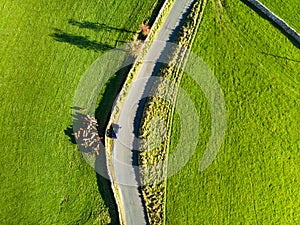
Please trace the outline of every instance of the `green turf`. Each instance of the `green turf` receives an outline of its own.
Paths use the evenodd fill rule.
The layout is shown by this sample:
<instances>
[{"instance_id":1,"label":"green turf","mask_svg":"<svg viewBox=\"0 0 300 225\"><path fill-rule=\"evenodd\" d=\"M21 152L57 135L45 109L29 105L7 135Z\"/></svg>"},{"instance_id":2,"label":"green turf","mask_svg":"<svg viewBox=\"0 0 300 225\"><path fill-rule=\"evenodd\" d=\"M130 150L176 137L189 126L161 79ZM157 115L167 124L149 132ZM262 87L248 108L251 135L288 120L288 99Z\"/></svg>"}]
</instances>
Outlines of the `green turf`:
<instances>
[{"instance_id":1,"label":"green turf","mask_svg":"<svg viewBox=\"0 0 300 225\"><path fill-rule=\"evenodd\" d=\"M121 44L125 41L130 40L139 28L139 24L148 18L155 7L157 0L103 1L94 0L90 1L58 0L49 1L41 0L33 0L13 1L5 0L0 3L1 18L0 29L1 38L0 43L1 47L0 54L0 97L1 105L0 110L1 132L0 178L1 182L0 205L0 224L107 224L111 221L116 224L117 218L116 212L108 209L111 204L112 198L100 196L107 191L101 187L99 193L95 174L82 158L76 146L69 141L69 137L64 134L64 130L72 123L71 110L75 90L81 76L93 61L103 52ZM110 185L100 180L106 189Z\"/></svg>"},{"instance_id":2,"label":"green turf","mask_svg":"<svg viewBox=\"0 0 300 225\"><path fill-rule=\"evenodd\" d=\"M280 0L262 0L259 2L261 2L266 6L273 12L278 16L284 20L292 27L298 32L300 32L300 27L299 18L300 10L300 6L299 1L295 0L282 1Z\"/></svg>"},{"instance_id":3,"label":"green turf","mask_svg":"<svg viewBox=\"0 0 300 225\"><path fill-rule=\"evenodd\" d=\"M210 67L221 85L225 98L227 110L227 127L225 139L218 155L209 168L202 172L199 171L199 165L209 137L210 127L210 118L209 107L205 98L200 89L190 77L184 75L181 85L190 95L198 109L201 133L196 151L185 167L167 181L166 225L181 224L290 224L298 224L300 220L300 179L299 175L300 167L300 149L299 130L300 116L299 112L300 68L300 51L285 36L266 20L262 18L240 1L227 0L219 18L214 1L208 1L203 20L192 48ZM172 137L172 142L176 143L180 132L179 117L174 117ZM278 0L278 4L271 5L284 15L288 15ZM297 6L296 1L290 1L295 7L291 8L290 14L297 15ZM299 20L292 19L295 27L300 27ZM171 149L176 145L171 143Z\"/></svg>"}]
</instances>

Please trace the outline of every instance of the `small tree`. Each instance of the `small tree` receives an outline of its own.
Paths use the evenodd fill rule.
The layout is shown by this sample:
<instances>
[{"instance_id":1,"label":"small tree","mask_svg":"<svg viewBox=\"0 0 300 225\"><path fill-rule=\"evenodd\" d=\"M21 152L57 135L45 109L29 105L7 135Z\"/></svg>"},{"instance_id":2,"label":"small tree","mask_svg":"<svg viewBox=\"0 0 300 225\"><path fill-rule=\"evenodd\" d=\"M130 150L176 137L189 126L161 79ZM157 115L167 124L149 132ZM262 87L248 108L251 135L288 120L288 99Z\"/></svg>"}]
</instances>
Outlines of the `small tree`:
<instances>
[{"instance_id":1,"label":"small tree","mask_svg":"<svg viewBox=\"0 0 300 225\"><path fill-rule=\"evenodd\" d=\"M146 25L143 23L142 22L141 27L143 36L147 36L150 32L150 26Z\"/></svg>"}]
</instances>

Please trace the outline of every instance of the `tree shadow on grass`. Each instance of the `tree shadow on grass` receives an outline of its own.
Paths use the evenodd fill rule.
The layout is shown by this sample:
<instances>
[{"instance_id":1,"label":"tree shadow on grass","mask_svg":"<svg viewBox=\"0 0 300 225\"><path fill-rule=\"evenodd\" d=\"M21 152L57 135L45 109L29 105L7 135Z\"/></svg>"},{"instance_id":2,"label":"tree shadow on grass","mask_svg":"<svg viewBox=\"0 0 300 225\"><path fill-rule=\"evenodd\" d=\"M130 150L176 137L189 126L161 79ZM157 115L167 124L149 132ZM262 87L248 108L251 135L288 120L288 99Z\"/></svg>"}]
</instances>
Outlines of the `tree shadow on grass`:
<instances>
[{"instance_id":1,"label":"tree shadow on grass","mask_svg":"<svg viewBox=\"0 0 300 225\"><path fill-rule=\"evenodd\" d=\"M264 52L260 52L260 53L265 55L274 57L280 59L282 59L295 62L300 63L300 58L299 60L293 59L286 57L273 54Z\"/></svg>"},{"instance_id":2,"label":"tree shadow on grass","mask_svg":"<svg viewBox=\"0 0 300 225\"><path fill-rule=\"evenodd\" d=\"M112 189L110 180L108 180L108 173L106 163L106 158L105 149L101 147L99 156L97 156L95 164L95 170L99 173L96 173L96 178L97 182L98 190L101 196L104 201L109 213L111 221L108 225L120 225L118 210L117 206Z\"/></svg>"},{"instance_id":3,"label":"tree shadow on grass","mask_svg":"<svg viewBox=\"0 0 300 225\"><path fill-rule=\"evenodd\" d=\"M69 137L69 141L73 144L76 144L76 140L74 135L73 126L74 125L71 125L67 127L64 131L65 135L67 135Z\"/></svg>"},{"instance_id":4,"label":"tree shadow on grass","mask_svg":"<svg viewBox=\"0 0 300 225\"><path fill-rule=\"evenodd\" d=\"M104 92L98 106L95 111L95 118L97 119L98 123L98 131L100 136L104 136L105 134L105 130L107 126L109 119L111 115L111 111L113 107L114 102L117 97L119 93L132 66L133 65L129 65L125 67L124 67L117 72L116 75L109 79Z\"/></svg>"},{"instance_id":5,"label":"tree shadow on grass","mask_svg":"<svg viewBox=\"0 0 300 225\"><path fill-rule=\"evenodd\" d=\"M92 50L96 52L102 52L108 50L115 48L114 47L104 43L100 43L94 40L89 40L89 37L87 36L83 36L75 35L68 33L65 32L60 29L54 28L54 33L50 34L49 36L54 38L55 40L59 42L63 42L71 44L76 46L82 49Z\"/></svg>"},{"instance_id":6,"label":"tree shadow on grass","mask_svg":"<svg viewBox=\"0 0 300 225\"><path fill-rule=\"evenodd\" d=\"M110 117L114 102L118 95L132 66L130 65L125 67L120 70L108 81L106 85L98 106L95 111L95 117L98 123L98 132L100 137L103 137ZM117 206L111 186L111 182L107 179L108 175L106 163L105 153L105 149L101 147L99 156L97 156L95 164L95 170L99 172L96 174L96 178L99 192L101 196L104 201L109 213L112 222L108 225L116 225L120 224L119 219L118 210ZM74 135L73 124L64 130L64 133L70 138L69 141L74 144L76 144L76 140ZM74 120L77 120L79 114L72 115ZM78 110L83 110L79 107L75 106L71 109ZM102 139L103 144L105 145L104 139ZM79 129L75 126L75 130Z\"/></svg>"},{"instance_id":7,"label":"tree shadow on grass","mask_svg":"<svg viewBox=\"0 0 300 225\"><path fill-rule=\"evenodd\" d=\"M155 7L154 8L151 14L144 22L144 23L150 25L148 26L152 26L158 15L158 14L162 7L165 1L163 0L159 0Z\"/></svg>"},{"instance_id":8,"label":"tree shadow on grass","mask_svg":"<svg viewBox=\"0 0 300 225\"><path fill-rule=\"evenodd\" d=\"M254 11L261 17L267 20L277 29L290 40L292 44L296 47L300 49L300 41L299 37L298 39L295 38L284 29L276 23L269 17L258 8L254 5L249 2L250 1L245 0L241 0L242 2Z\"/></svg>"},{"instance_id":9,"label":"tree shadow on grass","mask_svg":"<svg viewBox=\"0 0 300 225\"><path fill-rule=\"evenodd\" d=\"M100 137L104 137L106 128L111 115L111 111L113 107L114 102L118 95L132 66L133 65L128 65L117 72L113 77L109 79L105 87L105 90L103 94L95 111L95 117L97 121L98 125L97 129ZM69 141L73 144L77 144L75 138L73 129L73 125L69 125L64 131L65 135L69 136ZM81 108L77 106L74 106L70 109L81 110ZM76 115L72 115L74 119L78 119Z\"/></svg>"},{"instance_id":10,"label":"tree shadow on grass","mask_svg":"<svg viewBox=\"0 0 300 225\"><path fill-rule=\"evenodd\" d=\"M94 22L86 21L82 21L82 22L74 20L75 19L68 19L68 23L74 26L76 26L80 28L89 29L99 32L97 31L112 31L123 32L130 33L134 33L136 32L127 29L118 27L114 27L107 25L103 23Z\"/></svg>"}]
</instances>

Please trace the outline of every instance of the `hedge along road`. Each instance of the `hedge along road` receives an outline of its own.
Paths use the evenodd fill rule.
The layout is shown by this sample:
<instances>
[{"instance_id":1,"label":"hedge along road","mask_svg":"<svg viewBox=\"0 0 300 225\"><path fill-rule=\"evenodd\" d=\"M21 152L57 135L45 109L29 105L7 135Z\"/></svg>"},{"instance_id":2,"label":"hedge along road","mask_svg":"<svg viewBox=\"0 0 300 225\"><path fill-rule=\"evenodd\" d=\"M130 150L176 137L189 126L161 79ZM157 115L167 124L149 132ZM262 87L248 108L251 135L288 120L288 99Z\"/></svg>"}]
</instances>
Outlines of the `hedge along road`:
<instances>
[{"instance_id":1,"label":"hedge along road","mask_svg":"<svg viewBox=\"0 0 300 225\"><path fill-rule=\"evenodd\" d=\"M119 129L117 133L117 138L114 142L112 161L122 205L119 207L123 209L126 225L137 225L148 224L148 221L139 186L139 172L137 168L138 163L137 154L137 137L141 118L146 97L150 89L151 83L149 81L151 77L158 73L159 67L157 63L158 59L162 57L167 51L166 42L172 42L176 36L179 30L191 9L192 6L195 0L176 0L170 12L156 38L156 41L151 45L143 63L137 75L136 80L132 85L121 110L118 122Z\"/></svg>"}]
</instances>

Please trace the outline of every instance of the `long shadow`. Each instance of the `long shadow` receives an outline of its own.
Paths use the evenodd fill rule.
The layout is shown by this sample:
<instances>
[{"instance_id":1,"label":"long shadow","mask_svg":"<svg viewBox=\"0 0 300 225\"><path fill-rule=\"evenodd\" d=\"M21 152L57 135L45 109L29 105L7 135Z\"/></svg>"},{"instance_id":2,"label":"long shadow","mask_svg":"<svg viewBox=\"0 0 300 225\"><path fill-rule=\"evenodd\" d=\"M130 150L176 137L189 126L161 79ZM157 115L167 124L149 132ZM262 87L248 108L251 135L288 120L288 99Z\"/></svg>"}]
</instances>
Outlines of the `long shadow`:
<instances>
[{"instance_id":1,"label":"long shadow","mask_svg":"<svg viewBox=\"0 0 300 225\"><path fill-rule=\"evenodd\" d=\"M71 44L76 46L82 49L92 50L96 52L101 52L112 49L114 47L104 43L100 43L94 40L89 40L88 36L81 36L68 33L65 32L60 29L54 28L54 33L50 34L49 36L54 38L55 40L59 42L63 42Z\"/></svg>"},{"instance_id":2,"label":"long shadow","mask_svg":"<svg viewBox=\"0 0 300 225\"><path fill-rule=\"evenodd\" d=\"M127 76L132 66L133 65L129 65L125 67L124 67L116 73L116 75L110 79L109 80L105 88L105 90L102 96L99 104L95 111L95 118L97 119L98 123L98 131L100 136L104 136L107 125L110 118L112 107L113 109L113 104L118 95L121 90Z\"/></svg>"},{"instance_id":3,"label":"long shadow","mask_svg":"<svg viewBox=\"0 0 300 225\"><path fill-rule=\"evenodd\" d=\"M163 0L159 0L152 12L150 16L143 22L146 23L151 26L152 26L157 16L165 1Z\"/></svg>"},{"instance_id":4,"label":"long shadow","mask_svg":"<svg viewBox=\"0 0 300 225\"><path fill-rule=\"evenodd\" d=\"M163 63L159 63L162 62L166 62L169 54L172 52L172 47L169 45L167 45L160 56L160 58L156 64L147 83L146 87L144 91L143 96L147 96L150 90L153 83L154 78L158 73ZM138 166L139 162L139 147L138 138L136 138L133 144L134 148L132 151L132 165L136 167L135 168L136 180L139 185L138 190L140 195L142 196L142 186L141 181L139 175ZM139 101L136 113L134 116L134 130L133 132L136 137L140 136L139 135L139 130L140 126L146 101L147 101L147 97L144 97ZM178 26L173 30L169 36L168 42L172 42L174 41L191 10L191 6L188 11L183 14ZM145 200L141 197L145 215L147 215L146 211L146 207ZM148 225L150 221L146 218L147 222Z\"/></svg>"},{"instance_id":5,"label":"long shadow","mask_svg":"<svg viewBox=\"0 0 300 225\"><path fill-rule=\"evenodd\" d=\"M100 136L105 136L106 128L108 124L115 99L116 99L121 89L132 66L133 65L131 65L124 67L116 73L116 75L109 80L106 86L100 102L98 106L95 111L95 117L98 123L98 132ZM104 177L108 177L108 174L106 164L106 157L105 160L96 161L95 166L96 171L101 171L102 176L96 173L97 182L99 191L104 201L109 210L110 218L111 216L111 221L110 225L116 225L120 224L117 206L111 186L111 182ZM103 152L104 158L106 154Z\"/></svg>"},{"instance_id":6,"label":"long shadow","mask_svg":"<svg viewBox=\"0 0 300 225\"><path fill-rule=\"evenodd\" d=\"M269 17L258 8L254 5L249 2L250 1L245 0L241 0L242 2L258 14L259 16L268 21L284 35L289 39L294 46L300 49L300 37L298 37L298 39L295 38L290 34L281 26L280 26L276 23Z\"/></svg>"},{"instance_id":7,"label":"long shadow","mask_svg":"<svg viewBox=\"0 0 300 225\"><path fill-rule=\"evenodd\" d=\"M100 138L105 135L105 130L107 126L110 117L111 111L114 102L119 93L132 66L132 64L123 68L117 72L115 76L110 79L107 84L99 104L95 111L95 117L98 123L98 127L97 127ZM101 147L99 156L97 156L95 164L95 171L97 171L96 176L97 183L99 192L105 204L108 209L111 220L111 223L108 225L116 225L120 224L117 205L115 201L113 192L111 187L111 183L108 179L108 174L107 170L106 163L105 149ZM73 124L64 130L64 133L70 138L69 141L74 144L76 144L76 140L73 131ZM77 113L72 115L73 119L77 120L83 114ZM75 106L71 109L80 110L81 108ZM75 130L79 130L75 122ZM105 145L104 139L102 139L102 143Z\"/></svg>"},{"instance_id":8,"label":"long shadow","mask_svg":"<svg viewBox=\"0 0 300 225\"><path fill-rule=\"evenodd\" d=\"M103 30L106 31L114 31L130 33L135 33L135 32L124 28L114 27L107 25L103 23L94 22L86 21L82 21L82 22L74 20L75 19L68 19L68 23L74 26L76 26L80 28L90 29L98 32L99 31Z\"/></svg>"},{"instance_id":9,"label":"long shadow","mask_svg":"<svg viewBox=\"0 0 300 225\"><path fill-rule=\"evenodd\" d=\"M97 182L98 190L104 201L109 213L111 220L110 224L108 225L118 225L120 224L118 210L117 206L111 186L111 183L109 179L106 179L109 177L108 174L106 163L106 157L105 150L103 147L100 151L100 157L96 158L95 166L95 170L99 173L96 173L96 178Z\"/></svg>"},{"instance_id":10,"label":"long shadow","mask_svg":"<svg viewBox=\"0 0 300 225\"><path fill-rule=\"evenodd\" d=\"M160 62L166 62L170 53L172 55L173 50L172 45L166 45L160 57L160 59L156 63L152 72L149 80L148 80L144 90L142 99L140 99L134 117L134 122L133 126L134 128L133 132L136 138L134 139L132 154L132 164L134 167L135 172L136 176L136 181L139 185L138 190L141 197L142 195L142 189L143 183L142 185L141 180L139 174L140 173L139 168L139 152L140 154L139 145L140 145L138 137L139 137L139 131L141 124L144 110L147 99L147 97L150 91L156 76L158 76L159 71L163 64L163 63ZM173 30L171 36L170 35L170 40L174 40L174 39L178 33L180 27L177 29ZM146 203L144 198L141 198L145 215L147 215L146 208ZM146 217L147 224L149 224L149 219L150 218ZM185 14L183 20L184 20L186 15L188 14Z\"/></svg>"},{"instance_id":11,"label":"long shadow","mask_svg":"<svg viewBox=\"0 0 300 225\"><path fill-rule=\"evenodd\" d=\"M150 78L147 82L147 84L143 94L143 96L147 96L151 88L153 81L153 77L157 76L158 72L163 64L159 62L167 62L168 60L168 56L171 55L174 50L170 44L168 44L164 47L163 51L159 57L160 58L157 63L156 63L152 72ZM144 109L145 104L147 99L148 98L144 97L139 101L136 113L134 117L134 135L138 138L140 125ZM180 20L179 25L173 30L172 31L169 36L168 42L172 43L175 39L184 23L191 10L192 6L182 15L182 17ZM137 150L133 150L133 157L132 155L133 162L133 166L138 166L138 155L139 151ZM137 149L139 145L138 141L137 140L139 139L135 139L135 144L134 142L135 149ZM195 2L191 4L195 4Z\"/></svg>"},{"instance_id":12,"label":"long shadow","mask_svg":"<svg viewBox=\"0 0 300 225\"><path fill-rule=\"evenodd\" d=\"M118 209L115 201L113 192L111 187L111 183L109 179L106 163L106 157L104 145L104 140L102 140L102 145L100 147L99 155L96 156L96 160L94 166L96 173L96 179L99 193L104 201L105 205L108 209L108 211L111 221L108 225L116 225L120 224L119 219L118 213ZM66 128L64 132L70 139L71 143L80 145L81 140L79 139L76 140L74 134L73 129L74 124L74 130L78 130L81 127L82 117L84 114L76 112L75 114L72 114L74 122L73 125ZM90 153L89 149L84 150L83 148L80 148L81 153ZM76 107L72 107L73 109Z\"/></svg>"},{"instance_id":13,"label":"long shadow","mask_svg":"<svg viewBox=\"0 0 300 225\"><path fill-rule=\"evenodd\" d=\"M291 61L300 63L300 60L291 59L287 57L280 56L268 53L264 52L259 52L265 55L270 56L277 58Z\"/></svg>"},{"instance_id":14,"label":"long shadow","mask_svg":"<svg viewBox=\"0 0 300 225\"><path fill-rule=\"evenodd\" d=\"M105 131L109 121L114 102L118 95L132 66L132 64L123 68L116 73L116 75L109 80L106 86L100 102L98 106L95 111L95 117L98 123L98 132L100 136L104 136L106 131ZM111 186L111 182L107 179L108 175L106 163L105 153L103 150L104 161L103 158L96 161L95 166L96 171L101 171L101 175L98 173L96 173L96 177L99 191L105 203L109 210L110 218L111 216L111 221L110 225L115 225L120 224L119 219L117 206Z\"/></svg>"},{"instance_id":15,"label":"long shadow","mask_svg":"<svg viewBox=\"0 0 300 225\"><path fill-rule=\"evenodd\" d=\"M66 135L69 137L69 141L73 144L76 144L76 140L73 132L73 125L68 126L64 131L65 135Z\"/></svg>"},{"instance_id":16,"label":"long shadow","mask_svg":"<svg viewBox=\"0 0 300 225\"><path fill-rule=\"evenodd\" d=\"M143 21L143 23L149 25L150 27L154 24L155 20L157 17L159 12L163 5L165 1L163 0L159 0L155 7L154 8L151 14L148 18ZM146 37L141 30L138 35L138 40L143 40L143 41L147 38L147 34Z\"/></svg>"}]
</instances>

